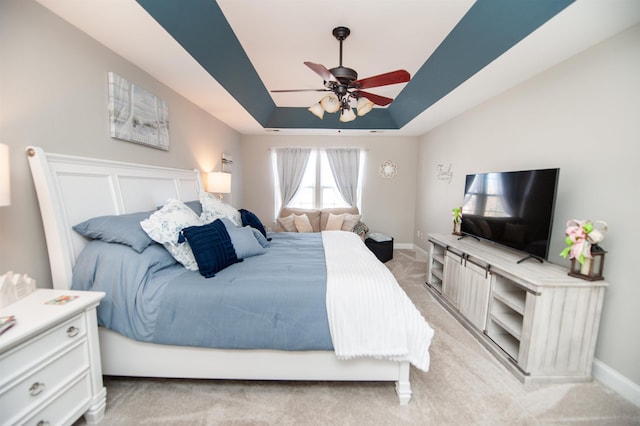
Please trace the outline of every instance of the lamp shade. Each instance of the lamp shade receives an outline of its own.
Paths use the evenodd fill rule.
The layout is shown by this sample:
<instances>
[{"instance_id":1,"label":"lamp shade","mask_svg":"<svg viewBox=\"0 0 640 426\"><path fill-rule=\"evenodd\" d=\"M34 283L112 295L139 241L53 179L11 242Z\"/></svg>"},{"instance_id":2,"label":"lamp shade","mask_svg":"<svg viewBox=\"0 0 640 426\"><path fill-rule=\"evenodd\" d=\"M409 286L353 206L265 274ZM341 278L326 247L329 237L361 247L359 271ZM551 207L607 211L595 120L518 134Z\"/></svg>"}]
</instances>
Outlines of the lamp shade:
<instances>
[{"instance_id":1,"label":"lamp shade","mask_svg":"<svg viewBox=\"0 0 640 426\"><path fill-rule=\"evenodd\" d=\"M320 103L323 108L326 112L331 113L337 112L340 108L340 99L339 101L338 96L333 93L332 92L321 99Z\"/></svg>"},{"instance_id":2,"label":"lamp shade","mask_svg":"<svg viewBox=\"0 0 640 426\"><path fill-rule=\"evenodd\" d=\"M374 106L374 103L365 97L361 97L358 99L357 106L357 115L359 116L363 116L372 110Z\"/></svg>"},{"instance_id":3,"label":"lamp shade","mask_svg":"<svg viewBox=\"0 0 640 426\"><path fill-rule=\"evenodd\" d=\"M10 189L10 180L9 157L9 147L4 144L0 144L0 206L7 206L11 204Z\"/></svg>"},{"instance_id":4,"label":"lamp shade","mask_svg":"<svg viewBox=\"0 0 640 426\"><path fill-rule=\"evenodd\" d=\"M325 111L320 103L318 102L307 109L319 118L322 119Z\"/></svg>"},{"instance_id":5,"label":"lamp shade","mask_svg":"<svg viewBox=\"0 0 640 426\"><path fill-rule=\"evenodd\" d=\"M346 108L341 111L340 119L338 119L342 122L349 122L355 120L356 116L352 109L350 108Z\"/></svg>"},{"instance_id":6,"label":"lamp shade","mask_svg":"<svg viewBox=\"0 0 640 426\"><path fill-rule=\"evenodd\" d=\"M227 193L231 193L231 174L222 172L209 172L207 178L207 188L208 192Z\"/></svg>"}]
</instances>

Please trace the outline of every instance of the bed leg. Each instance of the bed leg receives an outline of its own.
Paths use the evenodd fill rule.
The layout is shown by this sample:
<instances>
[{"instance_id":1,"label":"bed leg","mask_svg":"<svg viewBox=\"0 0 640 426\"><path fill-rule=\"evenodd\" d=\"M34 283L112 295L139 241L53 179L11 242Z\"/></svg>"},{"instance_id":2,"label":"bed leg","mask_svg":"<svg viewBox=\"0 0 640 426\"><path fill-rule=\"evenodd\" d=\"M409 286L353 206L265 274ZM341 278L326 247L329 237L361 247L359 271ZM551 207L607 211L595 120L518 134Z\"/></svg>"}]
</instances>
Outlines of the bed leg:
<instances>
[{"instance_id":1,"label":"bed leg","mask_svg":"<svg viewBox=\"0 0 640 426\"><path fill-rule=\"evenodd\" d=\"M399 399L400 405L407 405L411 398L412 394L410 382L410 364L407 362L402 362L399 366L399 375L398 380L396 383L396 392Z\"/></svg>"}]
</instances>

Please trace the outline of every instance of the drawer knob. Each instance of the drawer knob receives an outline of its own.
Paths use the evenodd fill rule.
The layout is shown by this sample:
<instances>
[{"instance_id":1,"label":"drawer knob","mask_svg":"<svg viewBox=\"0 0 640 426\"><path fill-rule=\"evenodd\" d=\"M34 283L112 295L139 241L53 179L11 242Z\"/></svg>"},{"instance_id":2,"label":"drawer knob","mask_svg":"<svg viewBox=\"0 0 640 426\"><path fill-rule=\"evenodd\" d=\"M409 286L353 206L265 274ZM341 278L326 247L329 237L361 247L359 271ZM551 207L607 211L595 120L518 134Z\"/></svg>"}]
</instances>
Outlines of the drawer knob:
<instances>
[{"instance_id":1,"label":"drawer knob","mask_svg":"<svg viewBox=\"0 0 640 426\"><path fill-rule=\"evenodd\" d=\"M68 337L74 337L78 335L80 331L80 329L74 326L71 326L66 330Z\"/></svg>"},{"instance_id":2,"label":"drawer knob","mask_svg":"<svg viewBox=\"0 0 640 426\"><path fill-rule=\"evenodd\" d=\"M29 389L29 394L32 396L36 396L40 394L45 388L45 384L40 382L34 382Z\"/></svg>"}]
</instances>

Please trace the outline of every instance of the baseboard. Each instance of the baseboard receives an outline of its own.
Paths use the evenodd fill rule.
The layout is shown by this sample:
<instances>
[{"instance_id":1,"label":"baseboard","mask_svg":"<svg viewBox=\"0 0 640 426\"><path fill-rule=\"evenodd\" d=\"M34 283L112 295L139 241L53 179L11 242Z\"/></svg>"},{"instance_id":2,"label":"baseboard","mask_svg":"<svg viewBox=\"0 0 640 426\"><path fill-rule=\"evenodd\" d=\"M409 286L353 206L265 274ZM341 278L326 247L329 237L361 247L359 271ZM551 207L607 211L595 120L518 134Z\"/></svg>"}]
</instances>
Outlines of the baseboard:
<instances>
[{"instance_id":1,"label":"baseboard","mask_svg":"<svg viewBox=\"0 0 640 426\"><path fill-rule=\"evenodd\" d=\"M592 372L593 378L610 388L638 407L640 407L640 385L636 384L620 373L598 359L594 359Z\"/></svg>"},{"instance_id":2,"label":"baseboard","mask_svg":"<svg viewBox=\"0 0 640 426\"><path fill-rule=\"evenodd\" d=\"M404 249L413 250L414 248L414 244L410 243L394 243L394 249Z\"/></svg>"}]
</instances>

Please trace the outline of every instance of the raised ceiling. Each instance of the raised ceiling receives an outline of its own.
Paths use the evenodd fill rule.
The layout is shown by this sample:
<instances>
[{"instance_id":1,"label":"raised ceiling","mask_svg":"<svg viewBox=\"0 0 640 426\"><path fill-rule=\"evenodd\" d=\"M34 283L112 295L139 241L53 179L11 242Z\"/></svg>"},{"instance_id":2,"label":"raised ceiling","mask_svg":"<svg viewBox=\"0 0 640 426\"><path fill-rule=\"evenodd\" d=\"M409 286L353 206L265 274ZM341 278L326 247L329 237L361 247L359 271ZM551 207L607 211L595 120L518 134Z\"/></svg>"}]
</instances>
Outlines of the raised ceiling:
<instances>
[{"instance_id":1,"label":"raised ceiling","mask_svg":"<svg viewBox=\"0 0 640 426\"><path fill-rule=\"evenodd\" d=\"M502 0L327 0L315 1L285 0L102 0L80 2L76 0L37 0L43 5L81 30L243 134L261 134L274 129L291 134L315 134L379 132L383 134L418 135L640 21L640 0L534 0L524 1ZM343 25L352 30L343 47L343 65L356 69L362 78L398 69L406 69L412 76L411 82L367 90L396 100L386 108L377 107L367 115L349 123L339 123L336 114L327 114L321 121L306 110L322 96L320 92L270 93L275 89L322 89L322 79L302 64L305 60L331 67L339 65L339 44L331 34L332 28Z\"/></svg>"}]
</instances>

